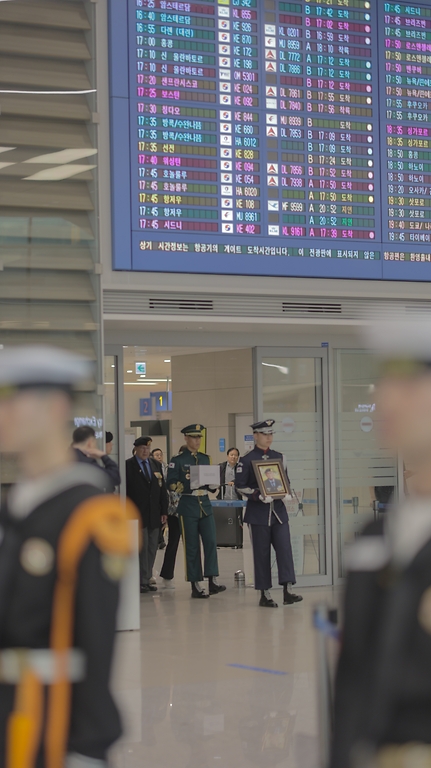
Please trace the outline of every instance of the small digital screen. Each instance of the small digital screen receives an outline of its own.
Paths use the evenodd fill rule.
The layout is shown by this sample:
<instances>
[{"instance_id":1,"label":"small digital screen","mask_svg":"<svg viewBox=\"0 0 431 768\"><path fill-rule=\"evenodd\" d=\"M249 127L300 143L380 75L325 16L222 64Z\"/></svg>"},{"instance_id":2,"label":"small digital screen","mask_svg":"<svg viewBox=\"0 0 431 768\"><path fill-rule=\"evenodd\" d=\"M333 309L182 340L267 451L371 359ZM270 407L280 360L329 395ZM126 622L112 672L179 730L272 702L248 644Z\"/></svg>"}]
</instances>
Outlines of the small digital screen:
<instances>
[{"instance_id":1,"label":"small digital screen","mask_svg":"<svg viewBox=\"0 0 431 768\"><path fill-rule=\"evenodd\" d=\"M378 0L201 0L194 2L159 0L111 0L110 15L111 124L114 268L125 270L260 275L428 280L431 276L431 2L385 2Z\"/></svg>"}]
</instances>

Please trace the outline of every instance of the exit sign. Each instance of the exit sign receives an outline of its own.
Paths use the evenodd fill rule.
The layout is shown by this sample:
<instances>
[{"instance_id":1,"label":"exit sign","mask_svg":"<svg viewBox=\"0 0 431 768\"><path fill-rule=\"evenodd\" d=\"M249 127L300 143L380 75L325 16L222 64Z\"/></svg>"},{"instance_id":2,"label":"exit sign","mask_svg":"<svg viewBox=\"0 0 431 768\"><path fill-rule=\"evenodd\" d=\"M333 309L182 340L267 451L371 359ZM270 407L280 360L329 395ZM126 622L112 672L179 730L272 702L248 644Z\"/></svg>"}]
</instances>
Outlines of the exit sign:
<instances>
[{"instance_id":1,"label":"exit sign","mask_svg":"<svg viewBox=\"0 0 431 768\"><path fill-rule=\"evenodd\" d=\"M135 371L136 375L146 375L146 362L136 362L135 365Z\"/></svg>"}]
</instances>

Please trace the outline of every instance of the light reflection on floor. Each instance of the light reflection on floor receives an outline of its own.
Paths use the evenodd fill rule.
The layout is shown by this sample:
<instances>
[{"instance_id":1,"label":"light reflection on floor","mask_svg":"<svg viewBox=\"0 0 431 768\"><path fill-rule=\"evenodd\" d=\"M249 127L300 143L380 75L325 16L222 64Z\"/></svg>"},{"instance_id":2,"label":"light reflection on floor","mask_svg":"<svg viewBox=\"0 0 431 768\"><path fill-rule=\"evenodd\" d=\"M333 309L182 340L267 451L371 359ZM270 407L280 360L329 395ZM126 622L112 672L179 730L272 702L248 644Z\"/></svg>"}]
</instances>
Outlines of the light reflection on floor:
<instances>
[{"instance_id":1,"label":"light reflection on floor","mask_svg":"<svg viewBox=\"0 0 431 768\"><path fill-rule=\"evenodd\" d=\"M178 559L177 589L173 592L161 590L155 595L144 595L141 599L141 631L120 633L114 683L117 697L123 711L126 733L111 755L111 765L117 768L245 768L256 766L263 768L318 768L318 746L316 705L314 632L311 625L311 610L316 601L325 600L334 603L339 595L330 588L310 588L302 591L305 600L299 605L282 607L281 591L273 591L280 604L277 610L259 609L255 590L234 588L233 574L241 564L241 553L223 549L219 553L221 575L229 588L227 592L202 602L190 600L188 585L182 581L182 557ZM280 675L228 666L230 663L277 671Z\"/></svg>"}]
</instances>

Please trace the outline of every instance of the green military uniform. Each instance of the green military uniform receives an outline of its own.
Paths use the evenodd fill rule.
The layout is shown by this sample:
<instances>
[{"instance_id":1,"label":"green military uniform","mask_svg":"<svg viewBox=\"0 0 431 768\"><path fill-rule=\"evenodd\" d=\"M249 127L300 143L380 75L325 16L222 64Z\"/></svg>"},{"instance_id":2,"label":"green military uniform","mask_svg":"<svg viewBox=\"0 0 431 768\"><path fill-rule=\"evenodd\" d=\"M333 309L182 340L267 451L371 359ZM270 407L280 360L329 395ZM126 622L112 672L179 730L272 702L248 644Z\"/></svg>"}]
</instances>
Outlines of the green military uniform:
<instances>
[{"instance_id":1,"label":"green military uniform","mask_svg":"<svg viewBox=\"0 0 431 768\"><path fill-rule=\"evenodd\" d=\"M168 468L167 481L168 489L179 494L180 498L177 510L180 522L185 554L186 580L193 583L202 581L203 577L209 578L219 576L216 542L216 531L214 518L207 487L195 490L190 488L190 465L210 465L210 459L208 455L200 452L192 453L187 447L182 453L172 458ZM205 562L203 573L201 560L200 537L203 545ZM201 432L201 425L195 425L196 432Z\"/></svg>"}]
</instances>

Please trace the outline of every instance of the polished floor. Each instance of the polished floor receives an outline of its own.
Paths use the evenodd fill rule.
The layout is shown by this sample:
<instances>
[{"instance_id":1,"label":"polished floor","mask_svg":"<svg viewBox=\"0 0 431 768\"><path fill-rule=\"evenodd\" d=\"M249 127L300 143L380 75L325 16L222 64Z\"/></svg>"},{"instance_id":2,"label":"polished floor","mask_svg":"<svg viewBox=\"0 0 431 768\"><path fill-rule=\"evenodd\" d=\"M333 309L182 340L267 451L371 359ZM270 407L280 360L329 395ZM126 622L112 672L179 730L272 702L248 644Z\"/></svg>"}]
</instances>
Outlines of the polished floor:
<instances>
[{"instance_id":1,"label":"polished floor","mask_svg":"<svg viewBox=\"0 0 431 768\"><path fill-rule=\"evenodd\" d=\"M183 580L181 551L178 558L175 592L163 590L141 597L141 631L119 633L114 688L123 714L125 735L112 751L110 764L116 768L248 768L252 766L290 768L319 768L315 658L315 638L311 623L312 606L321 600L334 604L340 595L328 587L301 589L305 601L293 606L282 606L282 591L274 590L273 594L280 604L278 610L258 608L256 591L249 588L237 589L234 584L234 572L242 566L242 551L219 550L221 580L229 587L226 592L204 601L191 600L188 586ZM160 552L155 568L162 566Z\"/></svg>"}]
</instances>

